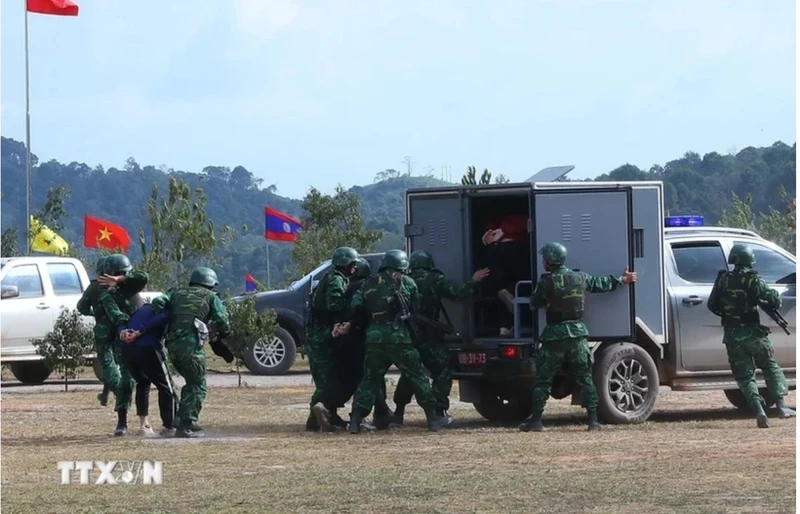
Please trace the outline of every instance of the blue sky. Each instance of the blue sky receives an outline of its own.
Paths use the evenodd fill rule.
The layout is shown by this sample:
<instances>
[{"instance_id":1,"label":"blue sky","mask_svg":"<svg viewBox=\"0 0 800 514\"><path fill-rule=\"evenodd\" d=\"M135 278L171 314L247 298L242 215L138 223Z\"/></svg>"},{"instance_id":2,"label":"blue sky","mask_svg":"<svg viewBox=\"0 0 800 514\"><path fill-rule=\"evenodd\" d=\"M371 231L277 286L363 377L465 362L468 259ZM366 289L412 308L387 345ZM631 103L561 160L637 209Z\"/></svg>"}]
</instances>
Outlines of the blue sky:
<instances>
[{"instance_id":1,"label":"blue sky","mask_svg":"<svg viewBox=\"0 0 800 514\"><path fill-rule=\"evenodd\" d=\"M347 186L372 182L375 173L386 168L402 169L404 156L411 156L417 173L449 166L454 180L471 164L521 181L546 165L576 164L572 177L596 176L628 161L645 168L680 156L689 149L702 153L795 140L795 4L789 0L641 0L637 1L449 0L193 0L120 2L105 0L76 0L82 10L77 18L30 15L32 150L42 158L121 167L128 155L140 162L197 172L207 165L244 166L286 195L300 198L311 184L329 192L338 181ZM2 135L24 140L23 0L2 4Z\"/></svg>"}]
</instances>

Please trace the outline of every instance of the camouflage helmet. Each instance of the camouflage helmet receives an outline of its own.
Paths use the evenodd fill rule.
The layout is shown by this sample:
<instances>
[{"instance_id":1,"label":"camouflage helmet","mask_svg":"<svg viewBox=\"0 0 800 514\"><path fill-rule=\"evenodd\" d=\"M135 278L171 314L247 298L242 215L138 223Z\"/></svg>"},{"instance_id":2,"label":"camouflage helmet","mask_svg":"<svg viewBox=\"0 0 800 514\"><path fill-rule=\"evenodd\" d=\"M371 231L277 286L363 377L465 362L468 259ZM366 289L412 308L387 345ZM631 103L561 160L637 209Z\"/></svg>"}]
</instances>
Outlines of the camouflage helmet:
<instances>
[{"instance_id":1,"label":"camouflage helmet","mask_svg":"<svg viewBox=\"0 0 800 514\"><path fill-rule=\"evenodd\" d=\"M218 285L218 280L216 272L212 269L207 267L197 267L191 273L189 281L189 285L200 285L212 289Z\"/></svg>"},{"instance_id":2,"label":"camouflage helmet","mask_svg":"<svg viewBox=\"0 0 800 514\"><path fill-rule=\"evenodd\" d=\"M358 279L364 279L368 278L371 274L371 267L369 263L366 259L359 257L356 263L356 267L354 277Z\"/></svg>"},{"instance_id":3,"label":"camouflage helmet","mask_svg":"<svg viewBox=\"0 0 800 514\"><path fill-rule=\"evenodd\" d=\"M106 259L104 265L104 272L113 274L118 273L126 273L132 270L132 266L128 257L123 254L110 254Z\"/></svg>"},{"instance_id":4,"label":"camouflage helmet","mask_svg":"<svg viewBox=\"0 0 800 514\"><path fill-rule=\"evenodd\" d=\"M334 251L331 259L334 266L338 268L345 268L356 262L359 257L357 251L350 247L339 247Z\"/></svg>"},{"instance_id":5,"label":"camouflage helmet","mask_svg":"<svg viewBox=\"0 0 800 514\"><path fill-rule=\"evenodd\" d=\"M731 249L728 260L728 263L736 266L752 266L755 262L755 256L751 248L743 244L735 244Z\"/></svg>"},{"instance_id":6,"label":"camouflage helmet","mask_svg":"<svg viewBox=\"0 0 800 514\"><path fill-rule=\"evenodd\" d=\"M435 267L433 258L427 250L416 250L410 255L409 261L410 269L432 269Z\"/></svg>"},{"instance_id":7,"label":"camouflage helmet","mask_svg":"<svg viewBox=\"0 0 800 514\"><path fill-rule=\"evenodd\" d=\"M103 256L98 259L95 266L95 273L99 276L105 272L105 264L107 260L107 257Z\"/></svg>"},{"instance_id":8,"label":"camouflage helmet","mask_svg":"<svg viewBox=\"0 0 800 514\"><path fill-rule=\"evenodd\" d=\"M565 264L567 256L567 249L562 244L555 242L551 242L542 246L539 252L542 256L545 262L551 265L557 266L561 266Z\"/></svg>"},{"instance_id":9,"label":"camouflage helmet","mask_svg":"<svg viewBox=\"0 0 800 514\"><path fill-rule=\"evenodd\" d=\"M381 265L381 269L391 269L404 272L408 270L409 266L409 260L406 252L398 249L386 251Z\"/></svg>"}]
</instances>

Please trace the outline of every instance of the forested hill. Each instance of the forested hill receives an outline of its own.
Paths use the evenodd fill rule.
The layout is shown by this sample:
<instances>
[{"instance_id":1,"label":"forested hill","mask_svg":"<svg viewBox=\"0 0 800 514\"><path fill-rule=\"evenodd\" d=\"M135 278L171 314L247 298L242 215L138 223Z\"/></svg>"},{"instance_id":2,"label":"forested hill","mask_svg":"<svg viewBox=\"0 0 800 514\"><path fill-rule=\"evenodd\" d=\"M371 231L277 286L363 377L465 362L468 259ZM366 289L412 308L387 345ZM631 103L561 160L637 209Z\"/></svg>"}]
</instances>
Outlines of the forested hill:
<instances>
[{"instance_id":1,"label":"forested hill","mask_svg":"<svg viewBox=\"0 0 800 514\"><path fill-rule=\"evenodd\" d=\"M67 164L52 160L43 163L33 156L31 207L34 212L44 204L47 190L63 184L69 188L64 225L60 235L77 247L82 245L84 213L125 226L135 242L138 230L148 226L145 210L154 183L164 193L171 175L203 188L208 196L207 214L218 225L228 225L238 230L245 224L248 229L231 245L220 251L227 264L219 272L222 286L239 293L243 288L244 274L249 272L262 282L266 282L266 264L263 233L264 223L263 207L267 205L294 216L301 216L301 201L280 196L275 184L259 179L243 167L208 166L199 172L185 172L139 164L131 157L121 169L94 167L75 161ZM777 142L769 147L757 148L749 147L735 153L724 155L714 152L701 156L690 151L680 158L646 170L627 164L600 176L595 180L663 180L666 185L666 206L671 214L703 214L709 223L715 223L730 204L732 191L741 197L752 194L754 211L767 211L770 206L783 210L777 189L782 185L793 199L795 195L795 146ZM361 198L363 212L370 228L384 230L384 238L378 249L384 249L401 244L404 213L404 192L406 188L437 186L445 183L430 176L415 176L388 170L377 175L382 181L350 189ZM17 227L21 235L25 226L25 149L23 143L2 137L2 229ZM279 282L290 261L291 243L270 244L270 260L273 284ZM134 244L131 250L132 257L136 258L138 250Z\"/></svg>"}]
</instances>

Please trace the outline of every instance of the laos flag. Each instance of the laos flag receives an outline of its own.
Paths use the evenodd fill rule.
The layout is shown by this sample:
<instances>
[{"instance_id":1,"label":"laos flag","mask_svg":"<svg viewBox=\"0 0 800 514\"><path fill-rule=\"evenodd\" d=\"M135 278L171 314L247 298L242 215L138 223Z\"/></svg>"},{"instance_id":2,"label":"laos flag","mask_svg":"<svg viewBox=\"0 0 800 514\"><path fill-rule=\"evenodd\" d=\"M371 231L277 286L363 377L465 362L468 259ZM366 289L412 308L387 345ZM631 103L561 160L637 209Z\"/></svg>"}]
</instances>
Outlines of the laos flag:
<instances>
[{"instance_id":1,"label":"laos flag","mask_svg":"<svg viewBox=\"0 0 800 514\"><path fill-rule=\"evenodd\" d=\"M268 240L288 242L292 242L296 241L298 233L302 228L301 222L285 214L265 206L265 238Z\"/></svg>"},{"instance_id":2,"label":"laos flag","mask_svg":"<svg viewBox=\"0 0 800 514\"><path fill-rule=\"evenodd\" d=\"M256 292L257 290L257 282L253 276L249 273L248 272L245 276L245 292Z\"/></svg>"}]
</instances>

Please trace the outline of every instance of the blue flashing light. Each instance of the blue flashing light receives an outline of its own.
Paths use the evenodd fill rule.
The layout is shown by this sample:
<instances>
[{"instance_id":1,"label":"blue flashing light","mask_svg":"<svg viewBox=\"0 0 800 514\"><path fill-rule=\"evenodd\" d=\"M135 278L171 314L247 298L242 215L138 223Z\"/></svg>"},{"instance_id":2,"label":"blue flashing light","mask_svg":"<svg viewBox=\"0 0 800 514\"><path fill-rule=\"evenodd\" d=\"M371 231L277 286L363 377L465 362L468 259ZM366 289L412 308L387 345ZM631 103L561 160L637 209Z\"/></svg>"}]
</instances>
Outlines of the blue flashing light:
<instances>
[{"instance_id":1,"label":"blue flashing light","mask_svg":"<svg viewBox=\"0 0 800 514\"><path fill-rule=\"evenodd\" d=\"M688 216L669 216L665 218L665 227L697 227L704 226L704 216L699 216L692 215Z\"/></svg>"}]
</instances>

